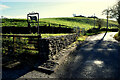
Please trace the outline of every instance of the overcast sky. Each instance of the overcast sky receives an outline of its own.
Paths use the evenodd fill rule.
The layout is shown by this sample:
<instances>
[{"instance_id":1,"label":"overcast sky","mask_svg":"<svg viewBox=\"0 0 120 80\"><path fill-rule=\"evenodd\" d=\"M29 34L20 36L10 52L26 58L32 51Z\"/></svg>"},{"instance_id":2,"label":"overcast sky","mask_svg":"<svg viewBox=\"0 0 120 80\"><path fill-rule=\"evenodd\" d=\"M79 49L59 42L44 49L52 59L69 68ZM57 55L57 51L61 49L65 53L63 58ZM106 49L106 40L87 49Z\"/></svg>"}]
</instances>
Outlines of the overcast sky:
<instances>
[{"instance_id":1,"label":"overcast sky","mask_svg":"<svg viewBox=\"0 0 120 80\"><path fill-rule=\"evenodd\" d=\"M40 14L40 18L53 17L72 17L72 14L82 15L86 16L90 16L94 15L94 12L96 16L100 18L106 18L105 15L102 15L102 11L107 8L112 6L118 1L116 0L1 0L0 5L0 15L10 18L26 18L27 14L30 12L35 11L33 12L38 12Z\"/></svg>"}]
</instances>

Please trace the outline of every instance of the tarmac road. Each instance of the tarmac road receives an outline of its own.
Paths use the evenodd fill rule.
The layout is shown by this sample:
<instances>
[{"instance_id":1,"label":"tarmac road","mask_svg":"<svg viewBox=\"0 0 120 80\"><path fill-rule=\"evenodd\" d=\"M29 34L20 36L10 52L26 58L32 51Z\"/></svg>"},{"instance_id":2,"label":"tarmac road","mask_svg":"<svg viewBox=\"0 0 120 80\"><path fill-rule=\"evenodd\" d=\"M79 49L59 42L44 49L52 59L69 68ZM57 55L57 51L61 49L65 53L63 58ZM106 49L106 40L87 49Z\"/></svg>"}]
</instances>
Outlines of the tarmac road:
<instances>
[{"instance_id":1,"label":"tarmac road","mask_svg":"<svg viewBox=\"0 0 120 80\"><path fill-rule=\"evenodd\" d=\"M60 78L93 78L97 79L104 78L120 79L120 47L118 43L113 37L116 33L117 32L110 32L105 35L105 33L96 35L95 36L91 36L86 39L85 44L74 53L73 53L65 60L63 65L63 62L61 68L60 66L57 72L56 70L56 74L54 73L53 75Z\"/></svg>"},{"instance_id":2,"label":"tarmac road","mask_svg":"<svg viewBox=\"0 0 120 80\"><path fill-rule=\"evenodd\" d=\"M118 42L112 37L117 33L115 32L110 32L106 34L104 33L88 37L84 43L85 44L81 47L78 47L76 51L67 56L58 67L55 72L49 75L48 74L44 74L40 72L36 71L33 71L21 77L22 78L59 78L57 79L66 78L86 78L102 79L106 78L109 79L116 79L116 80L120 79L120 47L119 42Z\"/></svg>"}]
</instances>

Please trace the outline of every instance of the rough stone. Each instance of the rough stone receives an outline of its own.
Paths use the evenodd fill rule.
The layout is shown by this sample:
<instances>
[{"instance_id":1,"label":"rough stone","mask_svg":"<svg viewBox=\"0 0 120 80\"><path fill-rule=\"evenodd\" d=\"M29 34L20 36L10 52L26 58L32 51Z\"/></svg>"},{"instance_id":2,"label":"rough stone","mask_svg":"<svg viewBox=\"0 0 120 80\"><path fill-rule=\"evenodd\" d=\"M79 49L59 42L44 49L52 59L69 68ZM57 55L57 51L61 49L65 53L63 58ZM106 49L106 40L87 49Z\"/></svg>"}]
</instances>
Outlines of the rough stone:
<instances>
[{"instance_id":1,"label":"rough stone","mask_svg":"<svg viewBox=\"0 0 120 80\"><path fill-rule=\"evenodd\" d=\"M40 40L40 54L44 53L45 54L47 55L44 57L48 57L44 59L48 59L47 58L51 60L52 58L53 60L53 56L57 54L58 52L59 54L59 51L65 48L72 43L76 41L77 34L76 36L75 32L74 34L71 34L62 36L52 37L44 38Z\"/></svg>"}]
</instances>

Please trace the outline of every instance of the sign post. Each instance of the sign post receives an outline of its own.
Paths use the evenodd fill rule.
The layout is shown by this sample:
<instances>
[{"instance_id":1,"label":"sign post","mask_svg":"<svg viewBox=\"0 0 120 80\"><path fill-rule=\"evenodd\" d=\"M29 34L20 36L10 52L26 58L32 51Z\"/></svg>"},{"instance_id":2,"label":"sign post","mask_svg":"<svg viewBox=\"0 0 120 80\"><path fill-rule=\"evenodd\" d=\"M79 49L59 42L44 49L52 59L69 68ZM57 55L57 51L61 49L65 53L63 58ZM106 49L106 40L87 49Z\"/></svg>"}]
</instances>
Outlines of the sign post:
<instances>
[{"instance_id":1,"label":"sign post","mask_svg":"<svg viewBox=\"0 0 120 80\"><path fill-rule=\"evenodd\" d=\"M39 13L31 13L27 14L27 20L29 29L31 26L30 24L33 23L37 23L38 25L38 32L37 32L40 36L40 32L39 29L40 31L39 26Z\"/></svg>"},{"instance_id":2,"label":"sign post","mask_svg":"<svg viewBox=\"0 0 120 80\"><path fill-rule=\"evenodd\" d=\"M38 35L38 50L40 55L40 40L41 36L39 26L39 13L30 13L28 14L27 15L27 20L29 29L31 26L30 24L33 23L37 23L38 28L37 26L38 29L38 33L37 31Z\"/></svg>"}]
</instances>

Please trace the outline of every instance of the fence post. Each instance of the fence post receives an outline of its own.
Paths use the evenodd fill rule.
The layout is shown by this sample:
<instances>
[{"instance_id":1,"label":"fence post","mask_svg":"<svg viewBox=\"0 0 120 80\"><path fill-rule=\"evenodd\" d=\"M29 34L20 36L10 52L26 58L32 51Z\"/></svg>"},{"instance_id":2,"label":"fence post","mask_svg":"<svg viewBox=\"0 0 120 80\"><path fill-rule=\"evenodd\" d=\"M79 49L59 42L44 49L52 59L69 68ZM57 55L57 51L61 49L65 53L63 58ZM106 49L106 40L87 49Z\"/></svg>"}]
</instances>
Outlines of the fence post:
<instances>
[{"instance_id":1,"label":"fence post","mask_svg":"<svg viewBox=\"0 0 120 80\"><path fill-rule=\"evenodd\" d=\"M60 27L61 27L60 23L59 26Z\"/></svg>"},{"instance_id":2,"label":"fence post","mask_svg":"<svg viewBox=\"0 0 120 80\"><path fill-rule=\"evenodd\" d=\"M15 51L15 40L16 38L13 34L13 55Z\"/></svg>"},{"instance_id":3,"label":"fence post","mask_svg":"<svg viewBox=\"0 0 120 80\"><path fill-rule=\"evenodd\" d=\"M38 37L38 53L40 56L40 44L39 46L40 40L39 42L40 38L39 40L40 36L39 34Z\"/></svg>"},{"instance_id":4,"label":"fence post","mask_svg":"<svg viewBox=\"0 0 120 80\"><path fill-rule=\"evenodd\" d=\"M50 23L49 26L50 28Z\"/></svg>"}]
</instances>

